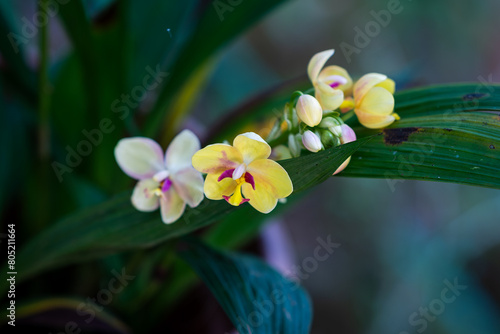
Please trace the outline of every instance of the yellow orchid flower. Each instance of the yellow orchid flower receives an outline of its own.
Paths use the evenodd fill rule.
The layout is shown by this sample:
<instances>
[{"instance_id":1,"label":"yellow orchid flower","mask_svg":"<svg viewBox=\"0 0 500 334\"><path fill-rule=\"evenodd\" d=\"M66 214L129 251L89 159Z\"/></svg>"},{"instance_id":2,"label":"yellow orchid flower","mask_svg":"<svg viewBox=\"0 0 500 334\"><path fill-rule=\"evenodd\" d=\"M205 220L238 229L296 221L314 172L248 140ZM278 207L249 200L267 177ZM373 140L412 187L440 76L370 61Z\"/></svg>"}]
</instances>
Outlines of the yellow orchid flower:
<instances>
[{"instance_id":1,"label":"yellow orchid flower","mask_svg":"<svg viewBox=\"0 0 500 334\"><path fill-rule=\"evenodd\" d=\"M400 119L399 114L393 113L394 107L394 99L393 94L395 90L395 83L385 75L376 73L369 73L359 79L354 86L354 110L360 123L367 128L376 129L386 127L395 121Z\"/></svg>"},{"instance_id":2,"label":"yellow orchid flower","mask_svg":"<svg viewBox=\"0 0 500 334\"><path fill-rule=\"evenodd\" d=\"M334 54L334 50L332 49L315 54L311 59L308 65L308 75L315 89L315 96L325 111L335 110L341 106L344 99L344 94L349 95L352 89L352 79L344 68L337 66L330 66L324 67L327 60Z\"/></svg>"},{"instance_id":3,"label":"yellow orchid flower","mask_svg":"<svg viewBox=\"0 0 500 334\"><path fill-rule=\"evenodd\" d=\"M293 186L288 174L284 168L275 161L268 159L271 153L271 147L257 134L249 132L237 136L233 142L233 146L225 144L216 144L210 145L195 153L192 159L192 164L195 169L207 175L204 186L204 191L207 198L214 200L224 199L232 205L237 206L246 202L262 213L268 213L274 209L279 199L289 196L293 190Z\"/></svg>"}]
</instances>

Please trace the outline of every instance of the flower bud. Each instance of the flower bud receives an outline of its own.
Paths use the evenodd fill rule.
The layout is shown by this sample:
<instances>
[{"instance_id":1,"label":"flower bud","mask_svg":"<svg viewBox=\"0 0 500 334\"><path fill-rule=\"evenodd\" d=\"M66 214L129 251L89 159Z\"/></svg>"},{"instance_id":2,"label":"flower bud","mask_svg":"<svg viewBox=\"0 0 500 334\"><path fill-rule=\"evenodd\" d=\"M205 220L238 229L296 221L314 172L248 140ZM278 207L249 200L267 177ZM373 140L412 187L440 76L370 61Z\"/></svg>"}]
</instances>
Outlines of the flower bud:
<instances>
[{"instance_id":1,"label":"flower bud","mask_svg":"<svg viewBox=\"0 0 500 334\"><path fill-rule=\"evenodd\" d=\"M325 131L320 131L321 141L325 148L329 148L338 146L339 144L340 146L340 141L338 137L334 136L329 130L323 130Z\"/></svg>"},{"instance_id":2,"label":"flower bud","mask_svg":"<svg viewBox=\"0 0 500 334\"><path fill-rule=\"evenodd\" d=\"M341 137L342 135L342 126L338 125L336 126L330 127L329 129L332 134L337 137Z\"/></svg>"},{"instance_id":3,"label":"flower bud","mask_svg":"<svg viewBox=\"0 0 500 334\"><path fill-rule=\"evenodd\" d=\"M332 127L341 125L342 123L339 119L332 117L326 117L324 118L323 118L319 125L320 127L325 128L330 128Z\"/></svg>"},{"instance_id":4,"label":"flower bud","mask_svg":"<svg viewBox=\"0 0 500 334\"><path fill-rule=\"evenodd\" d=\"M290 149L284 145L279 145L272 149L272 152L270 158L276 161L288 159L292 158L292 155Z\"/></svg>"},{"instance_id":5,"label":"flower bud","mask_svg":"<svg viewBox=\"0 0 500 334\"><path fill-rule=\"evenodd\" d=\"M357 139L354 130L346 124L343 124L341 127L341 143L343 144L355 141Z\"/></svg>"},{"instance_id":6,"label":"flower bud","mask_svg":"<svg viewBox=\"0 0 500 334\"><path fill-rule=\"evenodd\" d=\"M317 125L321 122L322 118L323 112L322 108L319 102L313 96L305 94L299 97L298 101L296 106L297 114L300 120L309 126L313 127Z\"/></svg>"},{"instance_id":7,"label":"flower bud","mask_svg":"<svg viewBox=\"0 0 500 334\"><path fill-rule=\"evenodd\" d=\"M300 156L300 152L301 150L300 146L297 141L295 136L292 134L290 134L288 138L288 146L292 157L296 157Z\"/></svg>"},{"instance_id":8,"label":"flower bud","mask_svg":"<svg viewBox=\"0 0 500 334\"><path fill-rule=\"evenodd\" d=\"M308 130L303 134L302 141L304 147L308 150L312 152L317 152L321 150L322 148L322 144L320 139L316 134L309 130Z\"/></svg>"}]
</instances>

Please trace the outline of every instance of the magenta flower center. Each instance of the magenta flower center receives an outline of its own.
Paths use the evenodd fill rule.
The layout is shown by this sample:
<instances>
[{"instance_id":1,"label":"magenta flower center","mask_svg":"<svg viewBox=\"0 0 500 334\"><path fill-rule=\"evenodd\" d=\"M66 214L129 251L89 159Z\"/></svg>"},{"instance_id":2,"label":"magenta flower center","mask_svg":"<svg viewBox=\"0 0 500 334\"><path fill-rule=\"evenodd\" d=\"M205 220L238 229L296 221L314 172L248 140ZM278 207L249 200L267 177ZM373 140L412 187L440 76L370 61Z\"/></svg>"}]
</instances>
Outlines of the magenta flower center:
<instances>
[{"instance_id":1,"label":"magenta flower center","mask_svg":"<svg viewBox=\"0 0 500 334\"><path fill-rule=\"evenodd\" d=\"M172 185L172 180L171 182L170 178L167 178L160 183L160 188L163 193L167 192L171 187Z\"/></svg>"},{"instance_id":2,"label":"magenta flower center","mask_svg":"<svg viewBox=\"0 0 500 334\"><path fill-rule=\"evenodd\" d=\"M244 183L246 183L245 182L250 184L255 191L255 184L253 176L248 172L245 172L241 178L235 181L239 184ZM219 176L218 181L219 182L226 178L232 178L235 169L230 169L225 171Z\"/></svg>"},{"instance_id":3,"label":"magenta flower center","mask_svg":"<svg viewBox=\"0 0 500 334\"><path fill-rule=\"evenodd\" d=\"M330 86L332 88L336 88L342 84L339 82L335 82L335 81L331 83Z\"/></svg>"}]
</instances>

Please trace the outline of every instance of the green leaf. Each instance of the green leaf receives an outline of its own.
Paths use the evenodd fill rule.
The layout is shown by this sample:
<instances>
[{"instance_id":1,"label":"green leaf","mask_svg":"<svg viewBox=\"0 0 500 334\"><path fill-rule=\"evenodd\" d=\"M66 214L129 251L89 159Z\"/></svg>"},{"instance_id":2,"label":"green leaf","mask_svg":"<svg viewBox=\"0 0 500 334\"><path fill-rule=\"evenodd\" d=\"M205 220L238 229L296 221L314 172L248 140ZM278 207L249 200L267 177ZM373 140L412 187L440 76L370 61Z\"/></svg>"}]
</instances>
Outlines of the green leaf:
<instances>
[{"instance_id":1,"label":"green leaf","mask_svg":"<svg viewBox=\"0 0 500 334\"><path fill-rule=\"evenodd\" d=\"M196 242L190 242L188 251L182 255L199 275L215 296L240 334L308 334L312 319L312 307L308 295L298 284L287 279L259 259L249 256L233 253L217 251L201 244Z\"/></svg>"},{"instance_id":2,"label":"green leaf","mask_svg":"<svg viewBox=\"0 0 500 334\"><path fill-rule=\"evenodd\" d=\"M393 179L407 179L441 181L500 188L500 85L464 84L435 86L399 92L395 96L396 104L395 111L401 116L401 120L395 122L389 127L383 130L371 130L358 126L353 127L358 137L369 136L381 131L382 135L369 142L354 154L349 165L341 175L352 177L363 177L386 178L392 190L402 181Z\"/></svg>"},{"instance_id":3,"label":"green leaf","mask_svg":"<svg viewBox=\"0 0 500 334\"><path fill-rule=\"evenodd\" d=\"M26 244L17 256L18 282L50 268L92 259L127 250L151 247L170 239L182 236L225 218L238 209L223 201L211 201L206 199L195 209L188 208L179 221L169 225L162 223L158 212L148 213L138 212L130 203L130 193L127 192L99 205L72 215L58 222ZM294 194L313 186L325 180L354 152L371 138L360 140L314 154L280 162L288 172L294 185ZM242 207L243 210L249 210L249 214L263 215L257 211ZM5 289L5 283L1 286Z\"/></svg>"}]
</instances>

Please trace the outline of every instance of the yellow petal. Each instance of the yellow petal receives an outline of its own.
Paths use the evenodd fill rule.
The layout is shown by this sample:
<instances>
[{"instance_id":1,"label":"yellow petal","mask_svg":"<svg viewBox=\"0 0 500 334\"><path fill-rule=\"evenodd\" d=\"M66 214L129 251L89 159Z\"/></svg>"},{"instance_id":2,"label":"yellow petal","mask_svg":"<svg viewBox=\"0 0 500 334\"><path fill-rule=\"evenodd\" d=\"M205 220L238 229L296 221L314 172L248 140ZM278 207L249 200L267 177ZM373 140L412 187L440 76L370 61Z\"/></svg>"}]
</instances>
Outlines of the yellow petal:
<instances>
[{"instance_id":1,"label":"yellow petal","mask_svg":"<svg viewBox=\"0 0 500 334\"><path fill-rule=\"evenodd\" d=\"M360 123L364 126L371 129L377 129L385 127L389 125L394 122L395 118L394 116L390 115L379 115L371 113L360 111L356 111L356 114Z\"/></svg>"},{"instance_id":2,"label":"yellow petal","mask_svg":"<svg viewBox=\"0 0 500 334\"><path fill-rule=\"evenodd\" d=\"M210 174L206 177L204 185L204 191L207 198L214 200L218 200L223 199L223 196L229 196L234 193L237 185L237 182L231 178L225 178L219 182L218 179L221 173L216 174Z\"/></svg>"},{"instance_id":3,"label":"yellow petal","mask_svg":"<svg viewBox=\"0 0 500 334\"><path fill-rule=\"evenodd\" d=\"M318 82L316 87L316 91L315 95L317 99L321 105L323 110L328 111L337 109L342 103L344 99L344 95L342 90L338 89L334 89L322 82Z\"/></svg>"},{"instance_id":4,"label":"yellow petal","mask_svg":"<svg viewBox=\"0 0 500 334\"><path fill-rule=\"evenodd\" d=\"M395 82L391 79L387 78L387 79L376 85L375 87L379 87L383 88L387 90L392 94L394 94L395 90Z\"/></svg>"},{"instance_id":5,"label":"yellow petal","mask_svg":"<svg viewBox=\"0 0 500 334\"><path fill-rule=\"evenodd\" d=\"M248 166L252 161L260 159L266 159L270 156L271 152L271 147L258 135L252 132L241 134L236 137L233 142L234 148L238 150L241 154L243 158L243 162Z\"/></svg>"},{"instance_id":6,"label":"yellow petal","mask_svg":"<svg viewBox=\"0 0 500 334\"><path fill-rule=\"evenodd\" d=\"M393 112L394 108L394 98L392 94L385 89L380 87L374 87L367 93L365 95L356 109L362 110L362 111L379 115L389 115Z\"/></svg>"},{"instance_id":7,"label":"yellow petal","mask_svg":"<svg viewBox=\"0 0 500 334\"><path fill-rule=\"evenodd\" d=\"M194 168L203 173L215 174L219 173L219 174L228 169L235 168L243 162L243 158L240 152L235 148L229 145L223 144L214 144L206 147L195 153L192 158L192 163Z\"/></svg>"},{"instance_id":8,"label":"yellow petal","mask_svg":"<svg viewBox=\"0 0 500 334\"><path fill-rule=\"evenodd\" d=\"M352 79L346 70L340 66L332 65L333 66L328 66L324 68L320 72L317 80L326 84L329 85L333 82L330 78L333 76L340 76L346 79L348 81L344 84L340 85L335 89L341 89L346 95L350 95L352 88L352 83L353 85Z\"/></svg>"},{"instance_id":9,"label":"yellow petal","mask_svg":"<svg viewBox=\"0 0 500 334\"><path fill-rule=\"evenodd\" d=\"M287 172L281 165L274 161L267 159L263 159L261 160L256 160L248 166L247 170L254 178L255 185L260 184L277 199L289 196L293 191L293 185Z\"/></svg>"},{"instance_id":10,"label":"yellow petal","mask_svg":"<svg viewBox=\"0 0 500 334\"><path fill-rule=\"evenodd\" d=\"M330 48L330 50L323 51L316 54L312 57L308 65L308 69L307 70L309 78L311 82L315 83L320 72L327 60L334 54L334 50Z\"/></svg>"},{"instance_id":11,"label":"yellow petal","mask_svg":"<svg viewBox=\"0 0 500 334\"><path fill-rule=\"evenodd\" d=\"M354 98L356 103L362 99L367 92L371 90L374 86L382 82L388 78L385 75L376 73L370 73L365 75L358 80L354 86Z\"/></svg>"},{"instance_id":12,"label":"yellow petal","mask_svg":"<svg viewBox=\"0 0 500 334\"><path fill-rule=\"evenodd\" d=\"M353 97L349 97L345 99L344 100L339 108L342 113L345 113L353 109L355 105L354 106L354 102L352 98Z\"/></svg>"},{"instance_id":13,"label":"yellow petal","mask_svg":"<svg viewBox=\"0 0 500 334\"><path fill-rule=\"evenodd\" d=\"M253 207L258 211L266 214L272 211L276 207L278 200L273 194L268 191L264 184L260 183L255 183L255 191L250 184L244 183L242 186L243 193L245 198L249 199L249 204Z\"/></svg>"}]
</instances>

